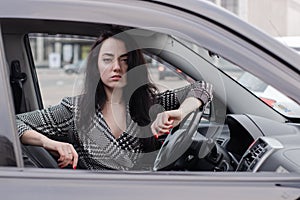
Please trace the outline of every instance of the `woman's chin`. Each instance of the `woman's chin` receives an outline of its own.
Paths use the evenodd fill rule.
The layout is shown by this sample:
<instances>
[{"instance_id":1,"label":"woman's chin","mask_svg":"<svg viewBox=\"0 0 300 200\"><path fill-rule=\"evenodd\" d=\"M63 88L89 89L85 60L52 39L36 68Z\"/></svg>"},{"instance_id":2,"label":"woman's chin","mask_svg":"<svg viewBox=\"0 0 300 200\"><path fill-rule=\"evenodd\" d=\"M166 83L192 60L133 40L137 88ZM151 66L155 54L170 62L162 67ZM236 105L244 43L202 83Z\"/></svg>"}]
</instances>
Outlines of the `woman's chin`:
<instances>
[{"instance_id":1,"label":"woman's chin","mask_svg":"<svg viewBox=\"0 0 300 200\"><path fill-rule=\"evenodd\" d=\"M126 83L122 82L116 82L112 84L111 83L111 88L117 88L115 89L119 88L117 89L124 88L126 85Z\"/></svg>"}]
</instances>

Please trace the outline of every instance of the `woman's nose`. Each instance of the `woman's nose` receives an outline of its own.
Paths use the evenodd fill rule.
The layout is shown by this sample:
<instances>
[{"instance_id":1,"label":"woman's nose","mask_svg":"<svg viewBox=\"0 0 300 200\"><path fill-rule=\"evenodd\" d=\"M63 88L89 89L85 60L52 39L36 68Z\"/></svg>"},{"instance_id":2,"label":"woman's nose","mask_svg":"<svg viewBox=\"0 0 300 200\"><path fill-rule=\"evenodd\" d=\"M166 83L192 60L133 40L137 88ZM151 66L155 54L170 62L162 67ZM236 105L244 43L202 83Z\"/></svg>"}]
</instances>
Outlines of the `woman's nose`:
<instances>
[{"instance_id":1,"label":"woman's nose","mask_svg":"<svg viewBox=\"0 0 300 200\"><path fill-rule=\"evenodd\" d=\"M121 69L121 68L120 64L118 60L116 60L113 64L113 71L120 71Z\"/></svg>"}]
</instances>

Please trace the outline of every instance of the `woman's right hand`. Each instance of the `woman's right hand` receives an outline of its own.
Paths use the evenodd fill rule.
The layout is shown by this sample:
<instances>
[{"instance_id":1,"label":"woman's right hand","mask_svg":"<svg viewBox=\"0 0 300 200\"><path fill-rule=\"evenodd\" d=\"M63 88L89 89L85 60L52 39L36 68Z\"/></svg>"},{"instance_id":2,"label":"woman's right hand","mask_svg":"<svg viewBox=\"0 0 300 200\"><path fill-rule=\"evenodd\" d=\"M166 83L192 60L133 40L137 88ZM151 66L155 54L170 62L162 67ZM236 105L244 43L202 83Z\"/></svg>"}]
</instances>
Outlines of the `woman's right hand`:
<instances>
[{"instance_id":1,"label":"woman's right hand","mask_svg":"<svg viewBox=\"0 0 300 200\"><path fill-rule=\"evenodd\" d=\"M76 169L78 161L78 155L76 151L72 145L68 143L62 142L57 141L46 138L44 142L43 143L43 147L48 150L56 153L59 155L58 162L58 166L61 168L63 168L69 165L72 165L73 169Z\"/></svg>"},{"instance_id":2,"label":"woman's right hand","mask_svg":"<svg viewBox=\"0 0 300 200\"><path fill-rule=\"evenodd\" d=\"M58 161L58 165L61 169L69 165L72 165L73 169L76 169L78 161L78 155L74 148L71 144L63 142L56 141L49 138L43 135L36 131L32 130L27 130L22 134L21 138L21 142L24 144L34 145L43 147L47 150L58 155L59 156Z\"/></svg>"}]
</instances>

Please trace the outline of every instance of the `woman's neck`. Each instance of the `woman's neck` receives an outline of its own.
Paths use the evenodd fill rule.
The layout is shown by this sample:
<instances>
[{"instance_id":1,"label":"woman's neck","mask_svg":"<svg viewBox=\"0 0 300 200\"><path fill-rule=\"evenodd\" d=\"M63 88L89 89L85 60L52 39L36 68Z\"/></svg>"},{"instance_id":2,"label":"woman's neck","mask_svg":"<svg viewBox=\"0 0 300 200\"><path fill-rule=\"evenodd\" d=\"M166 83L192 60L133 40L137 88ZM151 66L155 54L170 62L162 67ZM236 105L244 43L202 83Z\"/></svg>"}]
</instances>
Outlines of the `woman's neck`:
<instances>
[{"instance_id":1,"label":"woman's neck","mask_svg":"<svg viewBox=\"0 0 300 200\"><path fill-rule=\"evenodd\" d=\"M105 89L106 93L106 103L111 104L123 104L124 102L123 96L122 93L123 95L123 90L121 89L111 89L107 88Z\"/></svg>"},{"instance_id":2,"label":"woman's neck","mask_svg":"<svg viewBox=\"0 0 300 200\"><path fill-rule=\"evenodd\" d=\"M105 103L107 104L116 105L120 105L124 104L124 101L116 102L108 100L107 99Z\"/></svg>"}]
</instances>

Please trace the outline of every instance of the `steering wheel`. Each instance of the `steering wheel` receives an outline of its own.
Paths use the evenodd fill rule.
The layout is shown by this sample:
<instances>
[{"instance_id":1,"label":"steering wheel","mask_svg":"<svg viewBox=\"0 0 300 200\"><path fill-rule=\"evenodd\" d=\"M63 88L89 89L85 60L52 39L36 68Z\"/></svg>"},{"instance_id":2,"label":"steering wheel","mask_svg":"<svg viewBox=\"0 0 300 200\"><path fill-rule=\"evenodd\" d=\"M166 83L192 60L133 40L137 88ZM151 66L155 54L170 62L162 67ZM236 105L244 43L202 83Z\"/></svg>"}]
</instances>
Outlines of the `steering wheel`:
<instances>
[{"instance_id":1,"label":"steering wheel","mask_svg":"<svg viewBox=\"0 0 300 200\"><path fill-rule=\"evenodd\" d=\"M185 117L181 123L182 124L180 128L174 132L171 132L166 138L163 145L162 146L159 151L154 162L153 170L156 171L160 170L168 166L173 163L189 148L192 143L192 138L193 136L196 132L199 124L202 117L203 111L198 109L196 109L196 110L192 112L187 116Z\"/></svg>"}]
</instances>

